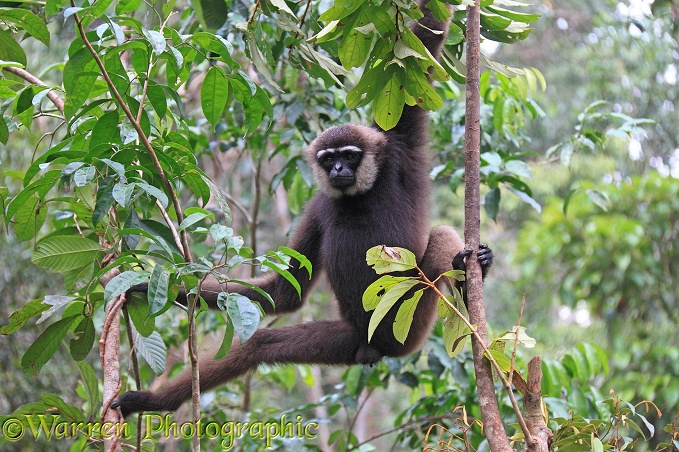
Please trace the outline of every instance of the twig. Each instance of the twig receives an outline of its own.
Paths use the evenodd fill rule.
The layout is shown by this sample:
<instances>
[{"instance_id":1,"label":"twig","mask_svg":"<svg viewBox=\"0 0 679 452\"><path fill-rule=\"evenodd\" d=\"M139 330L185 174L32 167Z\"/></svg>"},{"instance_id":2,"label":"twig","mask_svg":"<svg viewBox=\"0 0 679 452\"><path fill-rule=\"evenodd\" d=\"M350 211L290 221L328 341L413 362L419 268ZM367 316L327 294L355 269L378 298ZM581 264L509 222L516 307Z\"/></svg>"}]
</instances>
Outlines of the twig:
<instances>
[{"instance_id":1,"label":"twig","mask_svg":"<svg viewBox=\"0 0 679 452\"><path fill-rule=\"evenodd\" d=\"M63 116L64 112L64 102L49 86L39 79L24 69L16 67L7 66L2 68L4 70L20 77L32 84L45 87L49 89L47 96Z\"/></svg>"},{"instance_id":2,"label":"twig","mask_svg":"<svg viewBox=\"0 0 679 452\"><path fill-rule=\"evenodd\" d=\"M255 4L253 12L250 18L248 19L246 28L249 29L261 5L261 0L257 0Z\"/></svg>"},{"instance_id":3,"label":"twig","mask_svg":"<svg viewBox=\"0 0 679 452\"><path fill-rule=\"evenodd\" d=\"M177 218L177 222L181 224L183 220L183 213L177 196L172 186L166 176L155 151L148 138L145 134L140 124L126 104L111 79L106 69L97 52L88 39L80 18L75 13L74 18L78 31L83 42L91 54L97 65L111 93L115 99L119 107L133 126L138 135L140 141L149 154L156 170L163 183L165 189L172 200ZM184 249L184 260L190 264L192 261L186 230L182 230L179 234L181 243L177 243L178 249ZM71 0L71 6L76 7L74 0ZM169 227L174 227L170 223Z\"/></svg>"},{"instance_id":4,"label":"twig","mask_svg":"<svg viewBox=\"0 0 679 452\"><path fill-rule=\"evenodd\" d=\"M488 360L495 369L505 389L514 409L519 424L527 439L530 438L530 433L526 425L509 382L504 376L504 372L499 365L490 352L490 350L486 344L487 341L483 341L478 331L478 327L473 326L471 322L451 303L445 297L441 291L436 286L436 281L432 282L426 276L418 267L417 269L423 282L432 288L436 292L437 296L445 302L448 306L465 324L470 330L473 338L478 342Z\"/></svg>"}]
</instances>

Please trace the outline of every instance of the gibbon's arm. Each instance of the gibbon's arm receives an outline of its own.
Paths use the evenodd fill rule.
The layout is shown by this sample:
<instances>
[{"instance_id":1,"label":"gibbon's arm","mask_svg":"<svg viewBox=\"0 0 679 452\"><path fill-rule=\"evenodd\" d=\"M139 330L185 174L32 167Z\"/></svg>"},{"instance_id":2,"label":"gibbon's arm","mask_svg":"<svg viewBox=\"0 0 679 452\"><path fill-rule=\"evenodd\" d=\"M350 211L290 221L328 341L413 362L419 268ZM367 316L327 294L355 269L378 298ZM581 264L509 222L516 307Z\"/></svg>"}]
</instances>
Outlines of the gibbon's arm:
<instances>
[{"instance_id":1,"label":"gibbon's arm","mask_svg":"<svg viewBox=\"0 0 679 452\"><path fill-rule=\"evenodd\" d=\"M321 235L316 219L307 206L307 211L303 216L292 235L287 246L302 254L311 262L314 276L310 279L308 271L300 267L297 259L291 258L289 271L298 282L301 289L301 297L290 283L277 273L273 271L254 278L249 278L242 280L258 287L270 295L275 303L275 307L255 290L237 283L223 282L218 281L214 276L208 276L201 286L201 296L211 309L218 309L217 300L220 292L238 293L260 304L266 314L279 314L295 311L301 307L318 275L321 271L320 249ZM133 286L128 292L148 292L148 283ZM183 304L187 303L187 292L182 288L178 295L176 300Z\"/></svg>"},{"instance_id":2,"label":"gibbon's arm","mask_svg":"<svg viewBox=\"0 0 679 452\"><path fill-rule=\"evenodd\" d=\"M433 15L427 4L430 0L419 0L418 4L424 16L418 21L414 23L410 26L410 30L418 37L437 62L440 60L441 51L448 33L449 27L449 20L445 21L438 21ZM390 132L400 136L408 146L419 146L423 143L429 143L429 138L427 133L429 121L428 113L418 105L410 106L406 104L401 117L398 123ZM451 5L446 5L448 10L452 15L452 9Z\"/></svg>"}]
</instances>

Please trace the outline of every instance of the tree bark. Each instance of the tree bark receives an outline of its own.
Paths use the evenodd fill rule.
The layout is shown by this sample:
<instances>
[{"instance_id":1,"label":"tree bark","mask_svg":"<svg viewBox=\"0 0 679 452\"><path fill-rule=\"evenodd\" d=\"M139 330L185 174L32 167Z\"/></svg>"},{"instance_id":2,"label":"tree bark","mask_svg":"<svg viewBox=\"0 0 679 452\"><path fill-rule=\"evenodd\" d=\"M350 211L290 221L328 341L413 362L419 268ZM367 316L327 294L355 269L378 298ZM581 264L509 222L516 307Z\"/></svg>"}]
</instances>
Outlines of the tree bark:
<instances>
[{"instance_id":1,"label":"tree bark","mask_svg":"<svg viewBox=\"0 0 679 452\"><path fill-rule=\"evenodd\" d=\"M530 452L548 452L552 437L552 433L545 423L542 409L541 388L541 381L542 377L541 366L541 360L539 356L535 356L528 362L528 370L527 387L524 399L524 417L527 427L531 434L532 442L527 443L527 450Z\"/></svg>"},{"instance_id":2,"label":"tree bark","mask_svg":"<svg viewBox=\"0 0 679 452\"><path fill-rule=\"evenodd\" d=\"M470 247L475 251L467 259L466 281L468 296L468 307L470 322L476 326L478 334L484 343L488 343L485 314L483 302L483 292L481 268L477 260L477 252L480 241L480 58L480 6L477 0L475 6L467 8L466 35L467 46L466 51L466 109L465 132L465 226L464 231L466 247ZM472 336L472 346L479 402L486 435L490 449L494 452L504 451L508 452L512 451L499 414L490 362L484 356L484 349L475 336Z\"/></svg>"},{"instance_id":3,"label":"tree bark","mask_svg":"<svg viewBox=\"0 0 679 452\"><path fill-rule=\"evenodd\" d=\"M110 408L110 404L119 394L121 387L119 353L120 355L120 310L125 301L124 294L110 301L106 306L106 312L104 324L102 330L102 336L99 342L103 379L103 409L100 421L102 433L104 437L103 443L105 451L117 452L122 450L121 440L116 431L122 420L117 410ZM119 270L115 268L104 275L100 280L101 284L105 287L111 279L119 274Z\"/></svg>"}]
</instances>

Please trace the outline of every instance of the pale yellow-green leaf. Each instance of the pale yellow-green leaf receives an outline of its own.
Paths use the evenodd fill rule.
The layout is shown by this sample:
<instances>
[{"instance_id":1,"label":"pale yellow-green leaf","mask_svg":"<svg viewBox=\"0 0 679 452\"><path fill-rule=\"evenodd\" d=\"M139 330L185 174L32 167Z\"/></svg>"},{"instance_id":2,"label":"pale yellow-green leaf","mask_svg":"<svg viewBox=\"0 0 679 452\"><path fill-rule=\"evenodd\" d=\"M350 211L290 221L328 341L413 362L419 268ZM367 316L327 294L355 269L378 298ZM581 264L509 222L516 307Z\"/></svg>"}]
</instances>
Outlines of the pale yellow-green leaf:
<instances>
[{"instance_id":1,"label":"pale yellow-green leaf","mask_svg":"<svg viewBox=\"0 0 679 452\"><path fill-rule=\"evenodd\" d=\"M451 358L459 354L464 348L466 341L466 336L470 335L470 330L462 319L456 315L452 315L443 322L443 333L444 345L448 354Z\"/></svg>"},{"instance_id":2,"label":"pale yellow-green leaf","mask_svg":"<svg viewBox=\"0 0 679 452\"><path fill-rule=\"evenodd\" d=\"M406 249L398 247L390 247L382 245L378 245L369 249L366 254L366 261L369 266L372 266L376 273L382 274L391 272L413 270L417 265L415 255L410 251Z\"/></svg>"},{"instance_id":3,"label":"pale yellow-green leaf","mask_svg":"<svg viewBox=\"0 0 679 452\"><path fill-rule=\"evenodd\" d=\"M413 319L414 313L417 307L419 301L423 294L424 289L420 289L414 293L413 297L412 297L407 300L400 306L394 321L393 330L395 338L401 343L403 344L408 336Z\"/></svg>"},{"instance_id":4,"label":"pale yellow-green leaf","mask_svg":"<svg viewBox=\"0 0 679 452\"><path fill-rule=\"evenodd\" d=\"M371 316L368 328L368 343L370 341L374 332L379 324L393 306L404 294L418 283L414 278L399 282L384 294L375 310Z\"/></svg>"},{"instance_id":5,"label":"pale yellow-green leaf","mask_svg":"<svg viewBox=\"0 0 679 452\"><path fill-rule=\"evenodd\" d=\"M400 282L412 278L406 277L398 277L387 275L381 277L366 289L362 297L363 306L365 311L370 311L376 308L381 298L386 292L388 290Z\"/></svg>"},{"instance_id":6,"label":"pale yellow-green leaf","mask_svg":"<svg viewBox=\"0 0 679 452\"><path fill-rule=\"evenodd\" d=\"M512 343L517 341L517 334L518 336L518 342L528 348L533 348L536 344L536 340L526 334L526 327L513 326L511 330L505 333L505 334L496 340L503 341Z\"/></svg>"},{"instance_id":7,"label":"pale yellow-green leaf","mask_svg":"<svg viewBox=\"0 0 679 452\"><path fill-rule=\"evenodd\" d=\"M505 374L509 373L511 365L511 360L503 353L499 351L490 349L490 353L500 368Z\"/></svg>"}]
</instances>

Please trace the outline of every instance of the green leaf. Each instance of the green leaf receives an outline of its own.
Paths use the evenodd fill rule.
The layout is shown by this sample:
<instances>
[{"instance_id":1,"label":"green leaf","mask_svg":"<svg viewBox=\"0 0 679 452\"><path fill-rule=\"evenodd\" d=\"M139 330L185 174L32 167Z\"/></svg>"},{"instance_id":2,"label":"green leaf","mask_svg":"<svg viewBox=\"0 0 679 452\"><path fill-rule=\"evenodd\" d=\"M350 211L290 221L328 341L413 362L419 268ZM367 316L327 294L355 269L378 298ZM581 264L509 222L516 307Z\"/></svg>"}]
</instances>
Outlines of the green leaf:
<instances>
[{"instance_id":1,"label":"green leaf","mask_svg":"<svg viewBox=\"0 0 679 452\"><path fill-rule=\"evenodd\" d=\"M410 330L413 319L414 313L417 307L419 301L423 294L425 289L417 290L412 297L407 300L400 306L394 321L393 330L395 338L401 343L404 344Z\"/></svg>"},{"instance_id":2,"label":"green leaf","mask_svg":"<svg viewBox=\"0 0 679 452\"><path fill-rule=\"evenodd\" d=\"M58 321L49 326L32 344L22 357L21 364L23 371L28 374L37 375L42 367L46 364L60 346L61 342L72 325L77 319L82 318L82 314L77 314Z\"/></svg>"},{"instance_id":3,"label":"green leaf","mask_svg":"<svg viewBox=\"0 0 679 452\"><path fill-rule=\"evenodd\" d=\"M15 8L8 8L4 7L0 9L0 16L4 22L12 23L23 29L29 34L47 46L49 45L50 39L49 31L43 21L37 16L27 9Z\"/></svg>"},{"instance_id":4,"label":"green leaf","mask_svg":"<svg viewBox=\"0 0 679 452\"><path fill-rule=\"evenodd\" d=\"M168 296L170 273L163 265L157 263L154 267L149 280L148 291L149 316L154 316L161 312L168 302Z\"/></svg>"},{"instance_id":5,"label":"green leaf","mask_svg":"<svg viewBox=\"0 0 679 452\"><path fill-rule=\"evenodd\" d=\"M605 192L598 190L591 189L587 189L586 193L591 202L593 203L605 212L608 212L611 204L610 200L608 196Z\"/></svg>"},{"instance_id":6,"label":"green leaf","mask_svg":"<svg viewBox=\"0 0 679 452\"><path fill-rule=\"evenodd\" d=\"M219 349L213 358L215 360L222 358L228 355L230 349L233 342L234 331L234 327L233 323L227 319L224 319L226 326L222 342Z\"/></svg>"},{"instance_id":7,"label":"green leaf","mask_svg":"<svg viewBox=\"0 0 679 452\"><path fill-rule=\"evenodd\" d=\"M67 0L47 0L45 4L45 15L48 17L52 16L58 13L60 8L69 1Z\"/></svg>"},{"instance_id":8,"label":"green leaf","mask_svg":"<svg viewBox=\"0 0 679 452\"><path fill-rule=\"evenodd\" d=\"M525 192L517 189L513 187L508 187L509 191L511 192L524 202L532 207L539 213L541 212L542 206L529 195Z\"/></svg>"},{"instance_id":9,"label":"green leaf","mask_svg":"<svg viewBox=\"0 0 679 452\"><path fill-rule=\"evenodd\" d=\"M18 311L13 312L10 316L10 322L0 328L0 334L7 335L12 334L19 329L31 319L39 315L43 312L49 309L49 306L43 303L43 298L39 298L28 302Z\"/></svg>"},{"instance_id":10,"label":"green leaf","mask_svg":"<svg viewBox=\"0 0 679 452\"><path fill-rule=\"evenodd\" d=\"M592 432L591 437L591 451L594 452L604 452L604 448L603 444L600 439L594 436L594 432Z\"/></svg>"},{"instance_id":11,"label":"green leaf","mask_svg":"<svg viewBox=\"0 0 679 452\"><path fill-rule=\"evenodd\" d=\"M439 21L444 21L451 17L451 12L448 10L443 2L438 0L430 0L425 7L430 9L431 12L435 19Z\"/></svg>"},{"instance_id":12,"label":"green leaf","mask_svg":"<svg viewBox=\"0 0 679 452\"><path fill-rule=\"evenodd\" d=\"M8 31L0 29L0 60L9 61L14 61L19 63L23 66L26 66L27 62L26 54L20 45L16 42Z\"/></svg>"},{"instance_id":13,"label":"green leaf","mask_svg":"<svg viewBox=\"0 0 679 452\"><path fill-rule=\"evenodd\" d=\"M287 13L293 17L296 18L295 14L293 12L288 6L285 1L286 0L270 0L273 6L274 5L279 11L283 11Z\"/></svg>"},{"instance_id":14,"label":"green leaf","mask_svg":"<svg viewBox=\"0 0 679 452\"><path fill-rule=\"evenodd\" d=\"M376 123L384 130L388 130L396 126L402 115L405 102L405 93L401 77L402 71L397 69L384 87L379 95L374 99L373 104L374 118Z\"/></svg>"},{"instance_id":15,"label":"green leaf","mask_svg":"<svg viewBox=\"0 0 679 452\"><path fill-rule=\"evenodd\" d=\"M154 198L158 199L163 206L163 207L167 208L169 201L167 195L160 189L147 183L143 182L137 182L136 185L143 190L149 195Z\"/></svg>"},{"instance_id":16,"label":"green leaf","mask_svg":"<svg viewBox=\"0 0 679 452\"><path fill-rule=\"evenodd\" d=\"M270 71L270 68L264 57L257 46L254 36L248 35L247 38L247 43L250 57L253 63L257 69L268 82L276 89L281 92L283 91L278 84L277 84Z\"/></svg>"},{"instance_id":17,"label":"green leaf","mask_svg":"<svg viewBox=\"0 0 679 452\"><path fill-rule=\"evenodd\" d=\"M495 6L489 6L485 9L499 15L500 15L517 22L528 23L532 23L537 21L542 16L539 14L531 14L521 13L509 10Z\"/></svg>"},{"instance_id":18,"label":"green leaf","mask_svg":"<svg viewBox=\"0 0 679 452\"><path fill-rule=\"evenodd\" d=\"M98 119L97 122L92 130L90 141L90 149L97 145L102 144L116 143L120 141L118 125L119 121L119 115L117 110L113 110L107 112Z\"/></svg>"},{"instance_id":19,"label":"green leaf","mask_svg":"<svg viewBox=\"0 0 679 452\"><path fill-rule=\"evenodd\" d=\"M133 286L147 281L149 274L147 271L125 271L111 279L104 289L104 302L107 303L123 293Z\"/></svg>"},{"instance_id":20,"label":"green leaf","mask_svg":"<svg viewBox=\"0 0 679 452\"><path fill-rule=\"evenodd\" d=\"M96 203L92 215L92 224L95 226L103 219L113 205L114 202L113 191L115 185L114 176L109 176L102 180L97 192Z\"/></svg>"},{"instance_id":21,"label":"green leaf","mask_svg":"<svg viewBox=\"0 0 679 452\"><path fill-rule=\"evenodd\" d=\"M387 82L393 74L394 69L385 70L384 65L381 64L364 72L359 81L349 92L346 97L346 104L348 108L357 108L355 107L366 105L370 102L380 93Z\"/></svg>"},{"instance_id":22,"label":"green leaf","mask_svg":"<svg viewBox=\"0 0 679 452\"><path fill-rule=\"evenodd\" d=\"M120 0L116 3L115 10L116 15L123 15L135 12L141 4L141 0Z\"/></svg>"},{"instance_id":23,"label":"green leaf","mask_svg":"<svg viewBox=\"0 0 679 452\"><path fill-rule=\"evenodd\" d=\"M4 145L6 145L8 141L9 137L9 130L8 125L5 119L4 115L0 115L0 142Z\"/></svg>"},{"instance_id":24,"label":"green leaf","mask_svg":"<svg viewBox=\"0 0 679 452\"><path fill-rule=\"evenodd\" d=\"M149 313L150 306L143 296L138 297L134 296L127 300L127 304L126 305L133 328L135 329L137 333L144 337L149 337L155 330L155 318L150 316Z\"/></svg>"},{"instance_id":25,"label":"green leaf","mask_svg":"<svg viewBox=\"0 0 679 452\"><path fill-rule=\"evenodd\" d=\"M69 347L72 358L76 361L81 361L85 359L94 344L95 336L95 330L93 320L89 317L84 317L74 330L75 338L70 341Z\"/></svg>"},{"instance_id":26,"label":"green leaf","mask_svg":"<svg viewBox=\"0 0 679 452\"><path fill-rule=\"evenodd\" d=\"M381 298L379 303L371 316L368 328L368 341L369 343L374 332L379 324L389 311L399 300L407 292L419 283L419 281L415 279L407 279L409 280L402 281L390 288Z\"/></svg>"},{"instance_id":27,"label":"green leaf","mask_svg":"<svg viewBox=\"0 0 679 452\"><path fill-rule=\"evenodd\" d=\"M498 350L490 349L490 353L499 366L502 371L506 374L508 374L511 368L512 364L510 359L502 352Z\"/></svg>"},{"instance_id":28,"label":"green leaf","mask_svg":"<svg viewBox=\"0 0 679 452\"><path fill-rule=\"evenodd\" d=\"M161 336L157 331L153 331L148 337L138 336L135 342L135 345L139 354L149 365L156 375L162 374L165 370L167 355L167 349Z\"/></svg>"},{"instance_id":29,"label":"green leaf","mask_svg":"<svg viewBox=\"0 0 679 452\"><path fill-rule=\"evenodd\" d=\"M168 87L164 87L160 85L156 84L150 84L147 89L147 96L158 118L163 118L167 114L168 98L165 93L165 89L172 90Z\"/></svg>"},{"instance_id":30,"label":"green leaf","mask_svg":"<svg viewBox=\"0 0 679 452\"><path fill-rule=\"evenodd\" d=\"M224 217L223 223L227 226L231 224L232 217L230 209L226 198L220 189L205 175L201 174L201 177L203 181L209 188L214 198L217 202L225 218Z\"/></svg>"},{"instance_id":31,"label":"green leaf","mask_svg":"<svg viewBox=\"0 0 679 452\"><path fill-rule=\"evenodd\" d=\"M261 315L258 306L245 296L235 293L220 292L217 302L219 307L225 310L230 320L233 324L234 330L241 342L247 341L256 331L260 323Z\"/></svg>"},{"instance_id":32,"label":"green leaf","mask_svg":"<svg viewBox=\"0 0 679 452\"><path fill-rule=\"evenodd\" d=\"M348 369L343 377L346 383L346 390L349 395L357 397L362 389L361 378L363 374L361 366L353 366Z\"/></svg>"},{"instance_id":33,"label":"green leaf","mask_svg":"<svg viewBox=\"0 0 679 452\"><path fill-rule=\"evenodd\" d=\"M206 218L210 217L214 219L214 214L200 209L198 209L202 211L190 213L189 215L185 217L181 224L179 225L178 230L179 231L183 230L193 225Z\"/></svg>"},{"instance_id":34,"label":"green leaf","mask_svg":"<svg viewBox=\"0 0 679 452\"><path fill-rule=\"evenodd\" d=\"M47 213L47 209L42 200L36 197L31 197L22 205L19 208L14 216L14 222L13 224L16 237L20 241L27 241L33 239L45 221Z\"/></svg>"},{"instance_id":35,"label":"green leaf","mask_svg":"<svg viewBox=\"0 0 679 452\"><path fill-rule=\"evenodd\" d=\"M312 265L310 261L302 254L293 249L288 247L282 246L277 250L287 255L296 259L299 263L299 268L305 268L309 275L310 280L312 276Z\"/></svg>"},{"instance_id":36,"label":"green leaf","mask_svg":"<svg viewBox=\"0 0 679 452\"><path fill-rule=\"evenodd\" d=\"M61 171L57 170L53 170L46 173L39 179L29 185L25 188L8 204L5 216L5 224L8 225L10 221L19 209L36 194L41 198L45 196L53 186L57 183L61 176ZM25 183L29 182L25 179L24 179Z\"/></svg>"},{"instance_id":37,"label":"green leaf","mask_svg":"<svg viewBox=\"0 0 679 452\"><path fill-rule=\"evenodd\" d=\"M77 236L52 236L44 239L37 243L36 248L32 256L32 262L36 265L44 267L56 272L64 272L80 268L92 263L100 250L99 244L89 239Z\"/></svg>"},{"instance_id":38,"label":"green leaf","mask_svg":"<svg viewBox=\"0 0 679 452\"><path fill-rule=\"evenodd\" d=\"M49 408L43 411L53 413L54 413L67 420L74 423L83 423L87 421L85 418L81 408L66 403L62 398L52 394L45 394L40 398L41 402L45 403Z\"/></svg>"},{"instance_id":39,"label":"green leaf","mask_svg":"<svg viewBox=\"0 0 679 452\"><path fill-rule=\"evenodd\" d=\"M398 247L390 247L382 245L378 245L369 249L366 253L366 261L369 266L372 266L376 273L381 274L392 272L411 270L417 268L416 257L412 252L406 249Z\"/></svg>"},{"instance_id":40,"label":"green leaf","mask_svg":"<svg viewBox=\"0 0 679 452\"><path fill-rule=\"evenodd\" d=\"M89 402L90 409L89 410L91 415L99 405L101 400L98 384L98 381L91 365L83 360L76 363L80 373L82 386L86 395L85 400Z\"/></svg>"},{"instance_id":41,"label":"green leaf","mask_svg":"<svg viewBox=\"0 0 679 452\"><path fill-rule=\"evenodd\" d=\"M501 195L500 189L496 187L490 190L486 195L484 199L484 206L486 213L488 217L495 221L499 211L499 207Z\"/></svg>"},{"instance_id":42,"label":"green leaf","mask_svg":"<svg viewBox=\"0 0 679 452\"><path fill-rule=\"evenodd\" d=\"M208 121L212 124L213 128L217 125L224 110L228 99L229 83L223 70L217 66L213 66L206 74L200 91L201 105L203 113Z\"/></svg>"},{"instance_id":43,"label":"green leaf","mask_svg":"<svg viewBox=\"0 0 679 452\"><path fill-rule=\"evenodd\" d=\"M67 94L67 102L73 114L84 105L99 75L98 71L98 67L96 62L87 48L82 48L72 55L66 63L62 74L64 89Z\"/></svg>"},{"instance_id":44,"label":"green leaf","mask_svg":"<svg viewBox=\"0 0 679 452\"><path fill-rule=\"evenodd\" d=\"M384 275L370 285L364 292L362 299L363 307L365 311L370 311L375 309L384 293L400 282L408 280L413 278L407 277L397 277L389 275Z\"/></svg>"},{"instance_id":45,"label":"green leaf","mask_svg":"<svg viewBox=\"0 0 679 452\"><path fill-rule=\"evenodd\" d=\"M287 269L287 264L282 266L278 263L271 260L271 258L275 256L275 253L269 253L266 257L261 263L262 266L273 270L283 277L287 281L294 287L299 297L301 298L301 287L299 283L295 277Z\"/></svg>"},{"instance_id":46,"label":"green leaf","mask_svg":"<svg viewBox=\"0 0 679 452\"><path fill-rule=\"evenodd\" d=\"M449 356L451 358L461 353L464 348L466 342L466 338L471 332L468 326L460 317L455 314L451 315L443 321L443 335L444 345Z\"/></svg>"},{"instance_id":47,"label":"green leaf","mask_svg":"<svg viewBox=\"0 0 679 452\"><path fill-rule=\"evenodd\" d=\"M369 53L373 39L373 35L367 35L358 31L357 29L353 28L345 31L344 36L339 47L338 54L344 68L349 69L361 66L366 59Z\"/></svg>"},{"instance_id":48,"label":"green leaf","mask_svg":"<svg viewBox=\"0 0 679 452\"><path fill-rule=\"evenodd\" d=\"M325 22L336 20L340 20L350 15L365 3L365 0L336 0L331 7L322 14L319 18L320 21Z\"/></svg>"}]
</instances>

